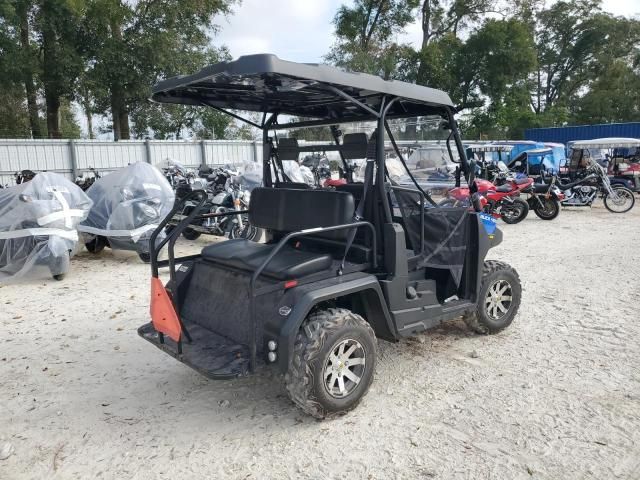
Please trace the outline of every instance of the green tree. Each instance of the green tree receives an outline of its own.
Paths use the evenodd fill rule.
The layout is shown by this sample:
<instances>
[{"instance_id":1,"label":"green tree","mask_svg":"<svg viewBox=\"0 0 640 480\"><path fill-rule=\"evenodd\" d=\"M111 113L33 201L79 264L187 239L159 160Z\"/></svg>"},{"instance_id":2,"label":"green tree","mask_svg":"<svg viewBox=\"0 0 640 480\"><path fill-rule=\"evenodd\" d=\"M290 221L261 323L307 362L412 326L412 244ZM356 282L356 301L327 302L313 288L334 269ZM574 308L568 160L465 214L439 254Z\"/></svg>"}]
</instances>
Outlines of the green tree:
<instances>
[{"instance_id":1,"label":"green tree","mask_svg":"<svg viewBox=\"0 0 640 480\"><path fill-rule=\"evenodd\" d=\"M409 46L395 42L394 38L399 33L414 19L414 13L419 4L419 0L356 0L352 6L341 6L335 16L333 21L335 28L336 41L325 59L336 65L352 70L379 75L386 79L395 78L398 74L398 67L406 56L412 53Z\"/></svg>"},{"instance_id":2,"label":"green tree","mask_svg":"<svg viewBox=\"0 0 640 480\"><path fill-rule=\"evenodd\" d=\"M211 40L210 35L217 30L212 25L213 17L218 14L228 14L235 0L141 0L137 2L126 2L118 0L92 0L86 20L86 32L91 51L88 76L94 85L103 85L93 92L97 110L111 110L114 138L125 139L130 137L129 116L142 123L134 128L138 132L145 131L144 119L146 113L152 114L153 109L147 105L151 86L161 78L179 74L191 73L209 62L213 51L207 48ZM157 114L153 114L149 121L159 118ZM179 117L175 123L181 123Z\"/></svg>"},{"instance_id":3,"label":"green tree","mask_svg":"<svg viewBox=\"0 0 640 480\"><path fill-rule=\"evenodd\" d=\"M590 84L588 92L583 96L574 98L571 103L572 121L579 124L640 121L640 72L634 69L625 62L617 60L609 64L605 74L598 77L594 82Z\"/></svg>"}]
</instances>

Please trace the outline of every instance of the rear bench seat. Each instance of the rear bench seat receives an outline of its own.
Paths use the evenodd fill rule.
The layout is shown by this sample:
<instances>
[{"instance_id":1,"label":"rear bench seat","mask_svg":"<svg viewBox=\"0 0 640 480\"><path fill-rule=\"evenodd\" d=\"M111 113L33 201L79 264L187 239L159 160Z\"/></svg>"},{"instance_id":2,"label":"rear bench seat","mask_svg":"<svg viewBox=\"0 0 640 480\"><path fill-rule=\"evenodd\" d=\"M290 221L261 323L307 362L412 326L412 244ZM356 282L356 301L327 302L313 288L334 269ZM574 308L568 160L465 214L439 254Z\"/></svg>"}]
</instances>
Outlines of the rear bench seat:
<instances>
[{"instance_id":1,"label":"rear bench seat","mask_svg":"<svg viewBox=\"0 0 640 480\"><path fill-rule=\"evenodd\" d=\"M277 237L290 232L317 227L324 227L352 223L355 208L353 196L346 192L323 190L307 190L263 188L257 188L252 191L249 212L249 220L252 225L272 231ZM235 239L205 247L202 251L202 258L207 261L245 271L254 271L260 266L275 247L275 244L262 244L242 239ZM294 279L329 269L333 262L332 255L325 253L312 253L285 246L270 262L263 271L263 275L278 280ZM347 239L349 229L315 235L338 241Z\"/></svg>"}]
</instances>

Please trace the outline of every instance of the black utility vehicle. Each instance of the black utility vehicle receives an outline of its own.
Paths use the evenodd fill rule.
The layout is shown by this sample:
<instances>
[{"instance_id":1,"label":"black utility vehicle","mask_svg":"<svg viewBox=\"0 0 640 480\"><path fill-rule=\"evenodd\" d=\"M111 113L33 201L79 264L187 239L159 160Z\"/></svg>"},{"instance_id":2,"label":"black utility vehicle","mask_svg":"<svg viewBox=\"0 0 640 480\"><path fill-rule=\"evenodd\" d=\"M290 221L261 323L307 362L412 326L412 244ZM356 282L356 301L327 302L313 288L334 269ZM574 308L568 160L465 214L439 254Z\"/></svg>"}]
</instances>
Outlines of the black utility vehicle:
<instances>
[{"instance_id":1,"label":"black utility vehicle","mask_svg":"<svg viewBox=\"0 0 640 480\"><path fill-rule=\"evenodd\" d=\"M470 327L480 333L496 333L509 325L518 311L522 291L517 273L504 262L484 261L487 250L501 241L502 235L493 222L480 214L480 199L475 197L475 208L439 208L421 188L400 187L388 179L385 166L385 132L403 162L387 120L409 117L438 116L448 133L447 147L453 161L460 161L462 173L472 186L474 167L466 158L454 117L454 107L445 92L396 81L386 81L372 75L347 73L327 66L286 62L272 55L254 55L210 66L193 75L169 79L154 87L153 99L158 102L210 106L263 130L264 187L253 189L248 214L251 224L267 231L267 243L236 239L206 246L198 256L174 258L174 244L180 233L199 214L195 208L161 243L154 240L170 219L170 213L152 237L152 274L151 323L139 327L140 336L213 380L249 375L262 363L284 372L286 387L292 400L309 414L322 419L354 408L371 385L376 363L376 337L390 341L412 336L450 319L463 316ZM367 159L364 181L323 189L287 181L281 159L312 151L338 151L348 178L350 159ZM276 132L289 129L330 126L335 142L330 145L300 147L294 139L278 142ZM365 133L342 134L336 125L356 122L375 122L376 130L369 139ZM258 124L226 109L263 112ZM158 268L168 266L171 272L166 288L158 278ZM169 260L158 262L158 250L168 243ZM192 192L201 205L205 202L204 193Z\"/></svg>"}]
</instances>

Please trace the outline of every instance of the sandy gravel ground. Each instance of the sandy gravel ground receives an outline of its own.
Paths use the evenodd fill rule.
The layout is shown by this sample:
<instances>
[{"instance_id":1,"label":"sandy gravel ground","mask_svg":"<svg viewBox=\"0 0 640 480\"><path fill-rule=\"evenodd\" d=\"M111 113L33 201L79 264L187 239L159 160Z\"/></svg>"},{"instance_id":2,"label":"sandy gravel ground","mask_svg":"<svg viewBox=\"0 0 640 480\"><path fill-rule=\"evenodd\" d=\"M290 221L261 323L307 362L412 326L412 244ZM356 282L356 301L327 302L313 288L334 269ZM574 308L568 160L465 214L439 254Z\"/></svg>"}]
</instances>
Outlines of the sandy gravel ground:
<instances>
[{"instance_id":1,"label":"sandy gravel ground","mask_svg":"<svg viewBox=\"0 0 640 480\"><path fill-rule=\"evenodd\" d=\"M506 241L489 255L515 265L524 285L522 307L511 329L492 337L473 336L459 321L401 344L380 343L381 357L371 391L356 411L333 421L319 422L304 415L288 400L280 377L266 370L251 378L229 382L210 382L136 336L136 327L148 321L148 269L135 256L106 252L96 257L85 252L74 258L72 272L64 282L43 281L0 288L0 419L0 459L0 479L159 479L163 478L262 479L300 478L383 479L640 479L640 328L638 286L640 275L640 206L631 214L616 216L602 209L563 211L555 222L543 222L533 216L518 226L503 225ZM180 245L183 250L196 250L205 243L201 240Z\"/></svg>"}]
</instances>

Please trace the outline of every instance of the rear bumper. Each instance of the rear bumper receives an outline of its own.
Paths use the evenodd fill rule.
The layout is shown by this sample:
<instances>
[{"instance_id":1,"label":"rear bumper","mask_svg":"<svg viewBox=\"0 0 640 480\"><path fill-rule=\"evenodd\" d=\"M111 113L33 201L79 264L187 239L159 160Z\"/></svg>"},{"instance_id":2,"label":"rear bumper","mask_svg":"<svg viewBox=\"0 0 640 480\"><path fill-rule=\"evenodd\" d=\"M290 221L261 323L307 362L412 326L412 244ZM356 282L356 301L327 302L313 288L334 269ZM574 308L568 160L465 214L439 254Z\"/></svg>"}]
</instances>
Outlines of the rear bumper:
<instances>
[{"instance_id":1,"label":"rear bumper","mask_svg":"<svg viewBox=\"0 0 640 480\"><path fill-rule=\"evenodd\" d=\"M234 343L227 339L195 324L190 325L189 330L193 343L182 342L182 353L178 353L178 344L165 335L163 344L160 340L160 336L150 322L141 326L138 330L138 334L164 352L203 375L214 380L223 380L247 376L249 372L249 360L250 356L248 347Z\"/></svg>"}]
</instances>

